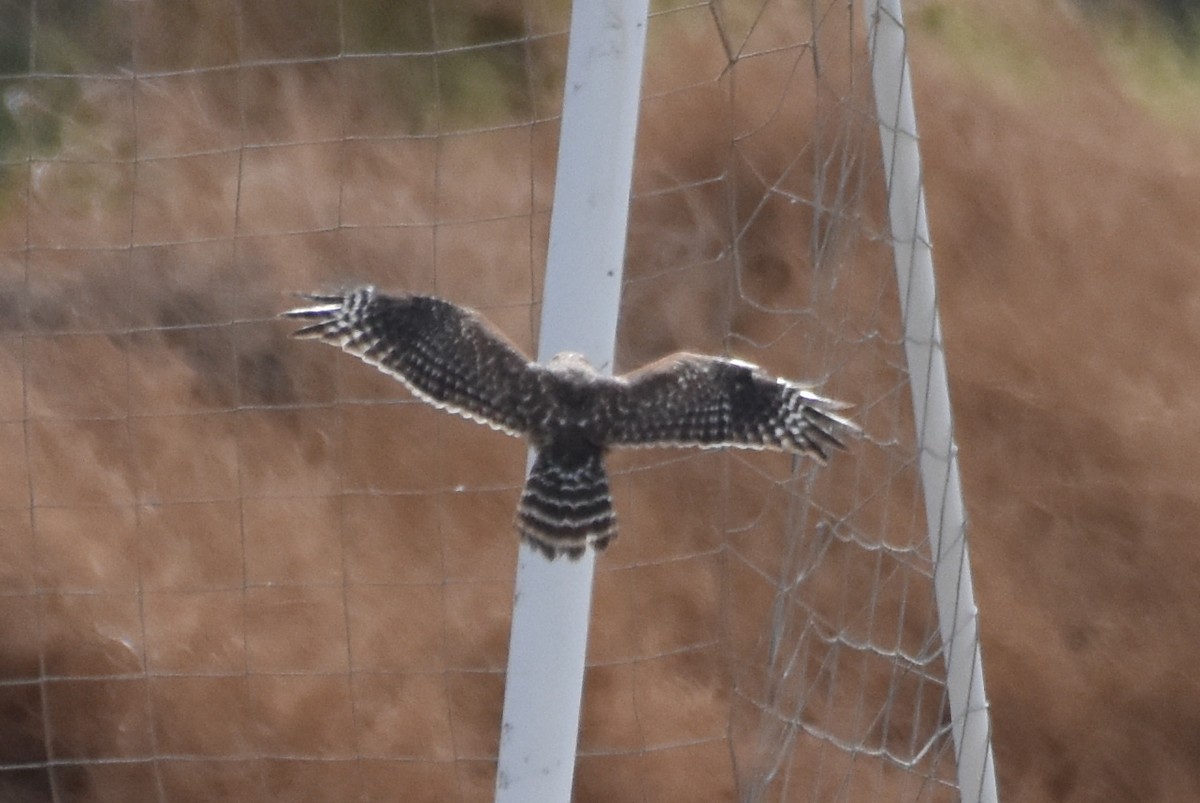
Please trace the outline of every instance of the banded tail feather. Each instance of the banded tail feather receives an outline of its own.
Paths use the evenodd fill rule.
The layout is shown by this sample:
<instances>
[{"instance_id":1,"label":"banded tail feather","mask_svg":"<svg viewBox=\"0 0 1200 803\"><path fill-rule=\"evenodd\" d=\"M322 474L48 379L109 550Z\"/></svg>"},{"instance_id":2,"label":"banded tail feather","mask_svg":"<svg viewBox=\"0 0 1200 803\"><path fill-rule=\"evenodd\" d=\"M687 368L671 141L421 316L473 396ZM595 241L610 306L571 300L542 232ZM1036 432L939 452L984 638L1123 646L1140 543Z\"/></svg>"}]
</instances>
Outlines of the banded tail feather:
<instances>
[{"instance_id":1,"label":"banded tail feather","mask_svg":"<svg viewBox=\"0 0 1200 803\"><path fill-rule=\"evenodd\" d=\"M539 449L528 477L517 511L517 528L522 539L551 560L562 554L574 560L582 556L588 545L602 552L616 535L616 521L601 447L579 439L571 438L560 441L552 440Z\"/></svg>"}]
</instances>

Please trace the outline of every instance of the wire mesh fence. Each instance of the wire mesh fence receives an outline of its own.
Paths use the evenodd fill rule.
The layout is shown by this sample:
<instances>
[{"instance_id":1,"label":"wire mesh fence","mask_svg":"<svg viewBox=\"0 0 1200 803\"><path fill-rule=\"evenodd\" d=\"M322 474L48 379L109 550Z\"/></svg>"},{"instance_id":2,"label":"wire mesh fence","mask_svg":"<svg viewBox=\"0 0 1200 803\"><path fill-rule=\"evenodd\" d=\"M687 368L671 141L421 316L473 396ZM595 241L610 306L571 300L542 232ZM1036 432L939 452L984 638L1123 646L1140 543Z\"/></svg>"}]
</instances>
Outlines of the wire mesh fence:
<instances>
[{"instance_id":1,"label":"wire mesh fence","mask_svg":"<svg viewBox=\"0 0 1200 803\"><path fill-rule=\"evenodd\" d=\"M193 2L7 3L0 30L0 437L6 459L0 465L0 711L0 791L6 800L102 801L491 799L494 781L516 548L510 521L525 473L524 444L423 406L393 381L331 351L292 341L275 317L295 292L370 281L385 290L433 293L477 309L529 355L537 339L569 12L564 3ZM622 372L679 349L737 356L850 401L866 436L822 469L781 455L673 450L616 452L610 462L622 534L597 565L575 791L578 800L706 798L760 800L955 800L954 760L906 365L863 20L856 4L819 2L656 3L650 19L616 369Z\"/></svg>"}]
</instances>

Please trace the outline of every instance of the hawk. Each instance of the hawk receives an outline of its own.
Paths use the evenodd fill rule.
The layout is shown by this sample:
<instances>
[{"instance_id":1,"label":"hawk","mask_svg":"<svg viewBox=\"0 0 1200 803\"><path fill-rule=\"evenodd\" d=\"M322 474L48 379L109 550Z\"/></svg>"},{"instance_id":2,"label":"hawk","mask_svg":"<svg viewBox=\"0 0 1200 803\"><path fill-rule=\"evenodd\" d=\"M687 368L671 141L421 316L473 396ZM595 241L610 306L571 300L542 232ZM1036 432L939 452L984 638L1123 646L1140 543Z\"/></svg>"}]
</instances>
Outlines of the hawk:
<instances>
[{"instance_id":1,"label":"hawk","mask_svg":"<svg viewBox=\"0 0 1200 803\"><path fill-rule=\"evenodd\" d=\"M589 545L601 552L616 535L616 521L603 457L610 447L682 446L766 449L808 455L824 463L833 449L845 449L842 438L859 430L835 412L849 406L816 395L805 385L773 377L748 362L686 353L676 354L618 378L598 374L580 354L561 353L544 366L530 361L499 335L476 313L435 297L416 295L388 296L369 286L334 295L303 295L311 304L282 314L310 322L292 335L331 343L398 379L423 401L512 435L526 437L537 452L518 506L516 525L519 536L550 559L562 554L577 560Z\"/></svg>"}]
</instances>

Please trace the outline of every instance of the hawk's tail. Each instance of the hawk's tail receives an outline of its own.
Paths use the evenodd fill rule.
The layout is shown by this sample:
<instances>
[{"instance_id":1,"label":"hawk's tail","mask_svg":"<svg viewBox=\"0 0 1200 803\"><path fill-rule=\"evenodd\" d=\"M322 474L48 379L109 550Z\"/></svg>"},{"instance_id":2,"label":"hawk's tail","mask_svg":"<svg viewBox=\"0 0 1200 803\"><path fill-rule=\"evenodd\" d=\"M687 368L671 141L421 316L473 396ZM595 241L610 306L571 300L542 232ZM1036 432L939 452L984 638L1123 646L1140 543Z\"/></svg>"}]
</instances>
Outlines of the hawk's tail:
<instances>
[{"instance_id":1,"label":"hawk's tail","mask_svg":"<svg viewBox=\"0 0 1200 803\"><path fill-rule=\"evenodd\" d=\"M588 544L601 552L616 535L616 520L601 448L584 440L567 443L552 442L540 448L530 471L517 513L517 527L522 539L551 559L563 554L574 560L580 558Z\"/></svg>"}]
</instances>

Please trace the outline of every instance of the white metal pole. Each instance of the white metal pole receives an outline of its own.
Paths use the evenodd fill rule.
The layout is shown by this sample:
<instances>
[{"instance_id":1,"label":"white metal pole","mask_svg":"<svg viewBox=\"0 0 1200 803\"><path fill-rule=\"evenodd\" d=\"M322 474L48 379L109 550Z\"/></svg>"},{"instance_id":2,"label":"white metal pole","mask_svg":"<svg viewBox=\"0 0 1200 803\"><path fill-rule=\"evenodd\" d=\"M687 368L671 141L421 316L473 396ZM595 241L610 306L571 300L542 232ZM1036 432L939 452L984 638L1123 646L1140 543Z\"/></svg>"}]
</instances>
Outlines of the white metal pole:
<instances>
[{"instance_id":1,"label":"white metal pole","mask_svg":"<svg viewBox=\"0 0 1200 803\"><path fill-rule=\"evenodd\" d=\"M622 276L649 0L577 0L572 9L554 201L552 212L538 356L543 363L561 351L582 352L599 371L611 373ZM496 785L497 803L550 803L570 801L578 736L594 562L592 550L575 562L562 558L551 562L523 543L519 551Z\"/></svg>"},{"instance_id":2,"label":"white metal pole","mask_svg":"<svg viewBox=\"0 0 1200 803\"><path fill-rule=\"evenodd\" d=\"M977 617L967 548L965 514L954 442L945 358L937 310L932 254L926 214L916 123L900 0L864 0L874 89L888 190L889 215L904 326L921 472L930 540L934 556L934 588L947 670L947 688L956 753L959 788L962 801L994 803L997 797L989 715L984 688Z\"/></svg>"}]
</instances>

